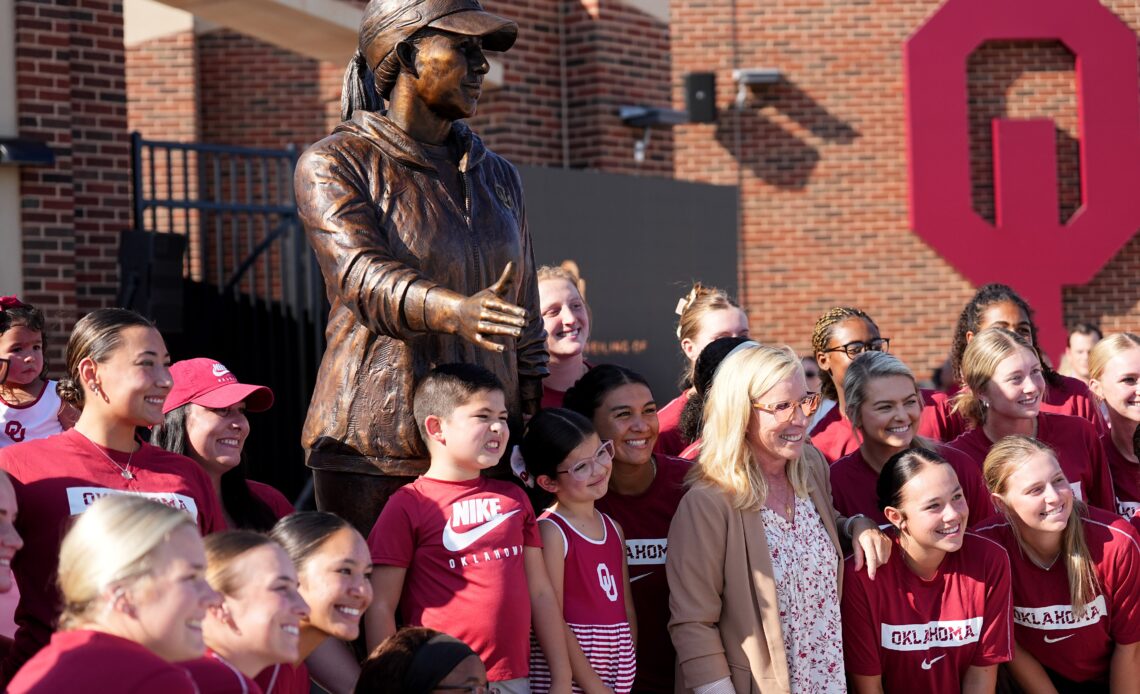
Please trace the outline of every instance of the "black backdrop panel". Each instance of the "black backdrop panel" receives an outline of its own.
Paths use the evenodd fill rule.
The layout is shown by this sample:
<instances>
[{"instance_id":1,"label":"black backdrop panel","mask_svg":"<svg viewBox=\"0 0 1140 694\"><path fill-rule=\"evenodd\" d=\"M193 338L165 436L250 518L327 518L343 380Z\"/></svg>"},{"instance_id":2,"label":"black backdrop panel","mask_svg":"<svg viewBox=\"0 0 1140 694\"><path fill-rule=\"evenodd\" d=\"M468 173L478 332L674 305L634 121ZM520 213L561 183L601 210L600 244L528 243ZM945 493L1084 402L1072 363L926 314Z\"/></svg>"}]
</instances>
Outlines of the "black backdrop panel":
<instances>
[{"instance_id":1,"label":"black backdrop panel","mask_svg":"<svg viewBox=\"0 0 1140 694\"><path fill-rule=\"evenodd\" d=\"M619 363L646 375L661 406L677 395L677 383L684 364L676 335L676 305L694 280L724 288L735 297L737 285L737 188L567 169L519 167L524 181L528 219L537 264L558 264L568 259L579 265L594 318L588 358L593 363Z\"/></svg>"}]
</instances>

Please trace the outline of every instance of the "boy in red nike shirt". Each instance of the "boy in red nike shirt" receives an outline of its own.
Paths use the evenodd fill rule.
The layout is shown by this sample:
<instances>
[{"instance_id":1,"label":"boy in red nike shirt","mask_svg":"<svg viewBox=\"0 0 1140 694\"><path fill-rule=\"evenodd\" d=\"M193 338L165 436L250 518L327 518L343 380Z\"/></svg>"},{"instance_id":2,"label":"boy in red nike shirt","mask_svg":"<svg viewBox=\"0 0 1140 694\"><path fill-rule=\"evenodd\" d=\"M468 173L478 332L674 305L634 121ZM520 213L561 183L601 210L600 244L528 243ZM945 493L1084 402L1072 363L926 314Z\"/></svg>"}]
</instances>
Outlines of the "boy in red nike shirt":
<instances>
[{"instance_id":1,"label":"boy in red nike shirt","mask_svg":"<svg viewBox=\"0 0 1140 694\"><path fill-rule=\"evenodd\" d=\"M413 411L432 460L427 473L391 496L368 538L374 569L371 579L375 597L364 618L369 651L396 631L395 612L399 608L402 625L436 628L464 641L482 658L492 685L506 693L528 692L530 624L551 666L552 691L570 692L571 675L565 638L566 627L545 570L536 519L529 501L519 486L483 477L480 472L499 462L509 438L503 386L492 373L476 365L453 364L436 367L416 388ZM517 598L529 591L529 602Z\"/></svg>"}]
</instances>

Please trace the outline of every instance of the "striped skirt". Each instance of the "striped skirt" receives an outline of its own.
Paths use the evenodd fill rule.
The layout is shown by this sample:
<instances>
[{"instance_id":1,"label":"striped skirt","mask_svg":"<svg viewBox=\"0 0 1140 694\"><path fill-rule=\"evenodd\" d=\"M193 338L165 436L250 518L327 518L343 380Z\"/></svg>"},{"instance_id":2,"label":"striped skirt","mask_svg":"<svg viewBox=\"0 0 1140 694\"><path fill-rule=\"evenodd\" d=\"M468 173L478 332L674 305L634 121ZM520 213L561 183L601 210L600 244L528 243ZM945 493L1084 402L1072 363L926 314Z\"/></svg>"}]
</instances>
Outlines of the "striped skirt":
<instances>
[{"instance_id":1,"label":"striped skirt","mask_svg":"<svg viewBox=\"0 0 1140 694\"><path fill-rule=\"evenodd\" d=\"M636 655L628 621L619 624L607 625L568 624L591 666L605 685L618 694L627 694L631 691L636 673ZM550 671L542 651L532 633L531 639L530 678L532 694L544 694L550 690ZM583 692L576 682L573 688L573 692Z\"/></svg>"}]
</instances>

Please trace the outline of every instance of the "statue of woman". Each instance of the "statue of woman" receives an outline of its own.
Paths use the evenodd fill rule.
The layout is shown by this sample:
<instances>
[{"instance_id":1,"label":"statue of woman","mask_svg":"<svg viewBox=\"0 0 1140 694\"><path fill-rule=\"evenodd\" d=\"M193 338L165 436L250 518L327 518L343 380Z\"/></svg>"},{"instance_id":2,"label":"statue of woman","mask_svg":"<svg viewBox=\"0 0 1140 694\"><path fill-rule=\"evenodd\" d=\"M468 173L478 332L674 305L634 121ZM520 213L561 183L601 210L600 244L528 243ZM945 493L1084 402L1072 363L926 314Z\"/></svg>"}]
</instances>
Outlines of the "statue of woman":
<instances>
[{"instance_id":1,"label":"statue of woman","mask_svg":"<svg viewBox=\"0 0 1140 694\"><path fill-rule=\"evenodd\" d=\"M302 435L319 507L339 513L367 535L390 492L427 469L427 454L412 414L412 394L418 379L436 365L451 362L479 363L503 380L513 421L537 409L547 362L530 237L527 229L520 176L510 163L488 150L461 120L473 116L489 66L483 50L506 51L516 41L517 24L484 11L477 0L370 0L365 9L357 50L345 75L341 125L302 154L294 177L299 213L321 268L331 308L326 331L327 344Z\"/></svg>"}]
</instances>

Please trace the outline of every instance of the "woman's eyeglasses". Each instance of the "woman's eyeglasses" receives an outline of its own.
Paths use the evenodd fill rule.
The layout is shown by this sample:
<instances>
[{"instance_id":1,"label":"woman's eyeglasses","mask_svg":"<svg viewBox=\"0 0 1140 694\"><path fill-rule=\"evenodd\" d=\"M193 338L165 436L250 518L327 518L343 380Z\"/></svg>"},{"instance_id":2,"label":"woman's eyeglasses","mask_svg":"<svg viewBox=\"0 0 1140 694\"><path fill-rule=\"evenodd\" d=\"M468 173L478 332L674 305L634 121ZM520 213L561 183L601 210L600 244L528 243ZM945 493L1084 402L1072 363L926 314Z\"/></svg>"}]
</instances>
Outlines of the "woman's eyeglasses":
<instances>
[{"instance_id":1,"label":"woman's eyeglasses","mask_svg":"<svg viewBox=\"0 0 1140 694\"><path fill-rule=\"evenodd\" d=\"M889 346L890 338L876 338L867 342L855 341L836 347L823 350L824 353L844 351L848 357L853 359L860 354L867 351L872 351L889 352Z\"/></svg>"},{"instance_id":2,"label":"woman's eyeglasses","mask_svg":"<svg viewBox=\"0 0 1140 694\"><path fill-rule=\"evenodd\" d=\"M592 457L572 463L568 469L557 471L557 474L569 474L575 481L585 482L594 474L595 466L606 470L611 466L615 453L613 440L604 440L599 448Z\"/></svg>"},{"instance_id":3,"label":"woman's eyeglasses","mask_svg":"<svg viewBox=\"0 0 1140 694\"><path fill-rule=\"evenodd\" d=\"M786 422L792 420L797 408L807 417L811 417L818 408L821 398L820 393L812 393L797 401L786 401L773 404L752 403L753 408L766 412L774 416L779 422Z\"/></svg>"}]
</instances>

